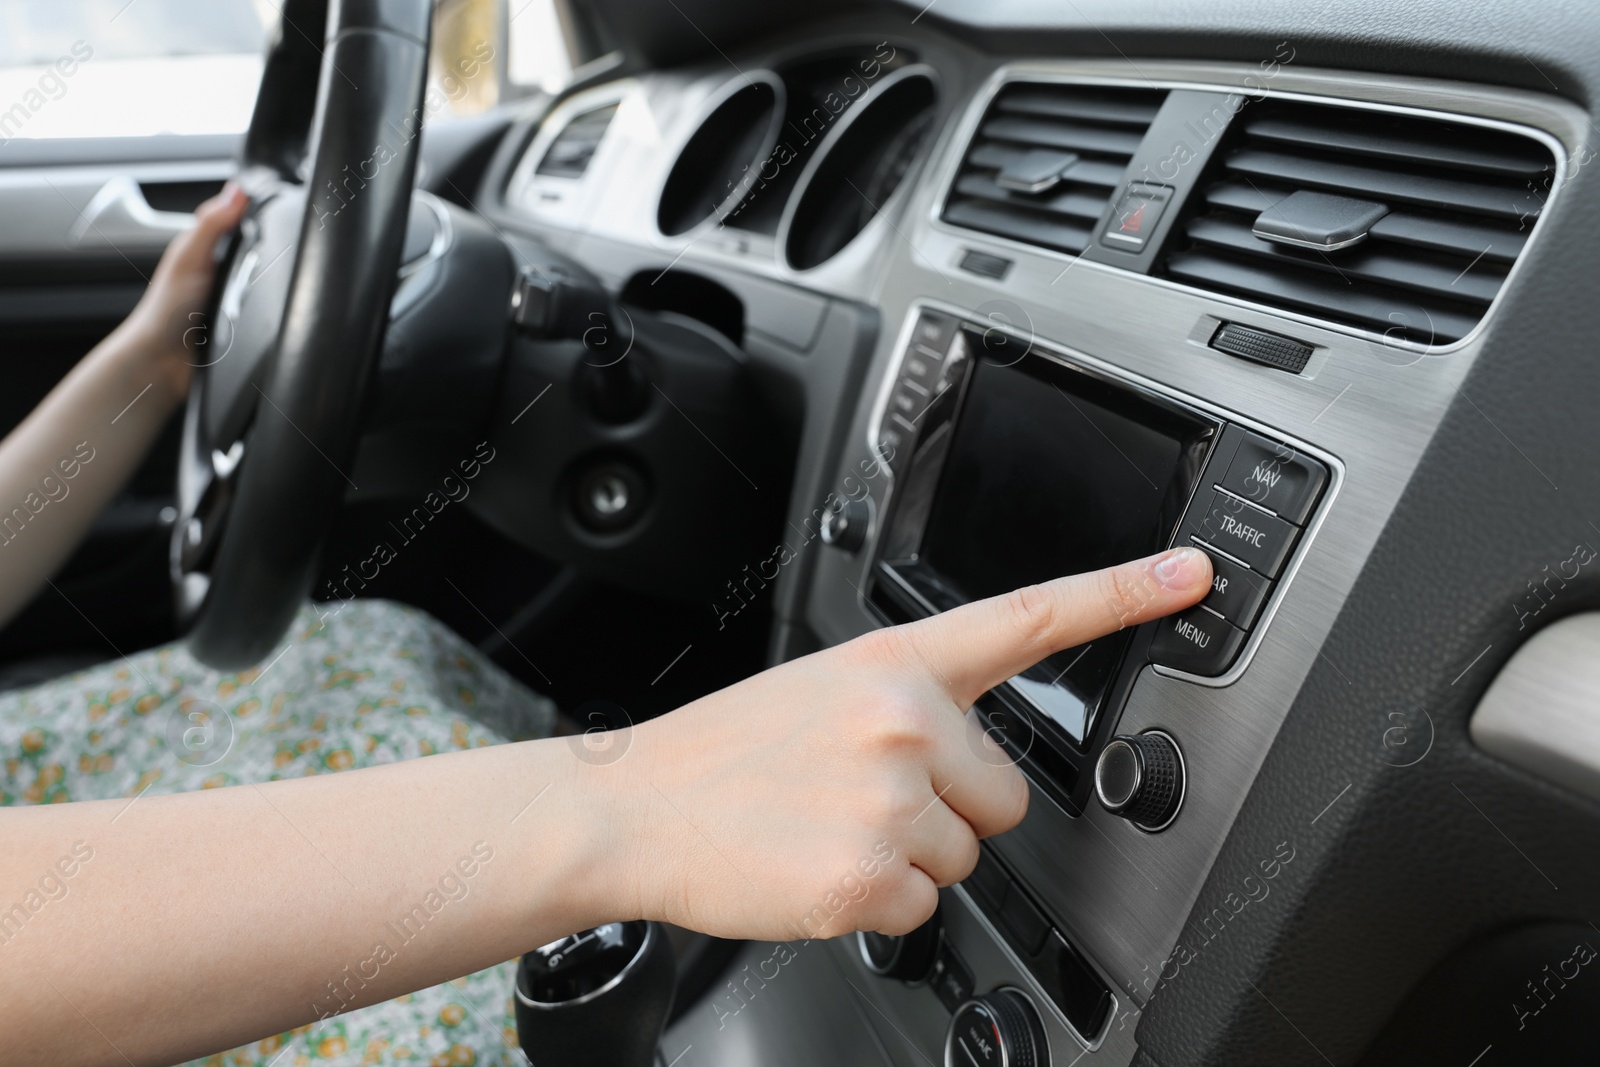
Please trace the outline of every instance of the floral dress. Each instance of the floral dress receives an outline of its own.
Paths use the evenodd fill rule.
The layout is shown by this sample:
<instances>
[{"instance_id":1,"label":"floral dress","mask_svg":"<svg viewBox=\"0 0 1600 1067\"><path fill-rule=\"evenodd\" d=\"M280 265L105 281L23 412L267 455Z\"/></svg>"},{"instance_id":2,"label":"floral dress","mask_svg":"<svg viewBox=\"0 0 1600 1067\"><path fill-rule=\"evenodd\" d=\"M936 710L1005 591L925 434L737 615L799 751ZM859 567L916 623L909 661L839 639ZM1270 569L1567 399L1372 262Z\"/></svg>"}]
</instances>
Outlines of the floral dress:
<instances>
[{"instance_id":1,"label":"floral dress","mask_svg":"<svg viewBox=\"0 0 1600 1067\"><path fill-rule=\"evenodd\" d=\"M0 693L0 805L52 803L179 792L341 771L508 741L548 736L555 722L552 702L527 690L437 621L414 609L387 601L355 600L320 619L312 606L302 610L280 656L258 668L227 675L202 666L180 645L165 646L104 664L35 688ZM417 993L324 1020L195 1062L220 1067L353 1067L366 1064L489 1065L527 1064L517 1044L512 997L512 961Z\"/></svg>"}]
</instances>

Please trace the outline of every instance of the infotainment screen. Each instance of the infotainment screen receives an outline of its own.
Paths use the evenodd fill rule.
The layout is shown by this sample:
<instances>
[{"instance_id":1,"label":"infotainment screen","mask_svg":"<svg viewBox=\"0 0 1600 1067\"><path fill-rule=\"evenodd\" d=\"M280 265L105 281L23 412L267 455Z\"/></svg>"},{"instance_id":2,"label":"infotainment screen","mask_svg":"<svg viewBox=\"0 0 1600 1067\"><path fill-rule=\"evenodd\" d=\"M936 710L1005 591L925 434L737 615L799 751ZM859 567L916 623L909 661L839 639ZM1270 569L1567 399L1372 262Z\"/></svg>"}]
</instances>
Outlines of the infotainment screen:
<instances>
[{"instance_id":1,"label":"infotainment screen","mask_svg":"<svg viewBox=\"0 0 1600 1067\"><path fill-rule=\"evenodd\" d=\"M1101 568L1159 550L1171 530L1163 527L1164 507L1186 445L1143 411L1139 420L1055 382L1036 377L1023 369L978 362L943 471L922 546L923 559L973 600L1064 575Z\"/></svg>"},{"instance_id":2,"label":"infotainment screen","mask_svg":"<svg viewBox=\"0 0 1600 1067\"><path fill-rule=\"evenodd\" d=\"M884 563L935 611L1067 575L1101 568L1158 551L1169 543L1197 479L1214 422L1195 412L1034 352L1010 364L975 358L958 409L945 427L924 434L938 446L922 449L916 465L938 465L936 481L917 470L932 500L907 509L923 526L914 552ZM1128 631L1056 655L1011 681L1011 687L1074 742L1085 743L1125 653Z\"/></svg>"}]
</instances>

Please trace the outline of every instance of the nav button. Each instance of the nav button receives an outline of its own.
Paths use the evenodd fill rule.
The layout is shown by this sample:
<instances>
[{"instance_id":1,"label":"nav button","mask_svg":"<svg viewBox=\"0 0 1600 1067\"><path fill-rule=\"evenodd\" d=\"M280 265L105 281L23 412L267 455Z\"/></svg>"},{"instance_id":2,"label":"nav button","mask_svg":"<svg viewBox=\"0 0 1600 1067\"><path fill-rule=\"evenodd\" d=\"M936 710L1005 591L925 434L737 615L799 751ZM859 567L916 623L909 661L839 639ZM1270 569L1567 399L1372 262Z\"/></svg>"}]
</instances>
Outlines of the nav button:
<instances>
[{"instance_id":1,"label":"nav button","mask_svg":"<svg viewBox=\"0 0 1600 1067\"><path fill-rule=\"evenodd\" d=\"M1216 676L1224 673L1236 657L1245 640L1246 633L1202 607L1196 606L1184 612L1160 620L1150 651L1150 657L1155 663L1199 676Z\"/></svg>"},{"instance_id":2,"label":"nav button","mask_svg":"<svg viewBox=\"0 0 1600 1067\"><path fill-rule=\"evenodd\" d=\"M1273 442L1254 434L1244 437L1220 485L1225 489L1274 512L1296 525L1303 524L1309 517L1327 479L1327 472L1322 464L1298 453L1290 446Z\"/></svg>"}]
</instances>

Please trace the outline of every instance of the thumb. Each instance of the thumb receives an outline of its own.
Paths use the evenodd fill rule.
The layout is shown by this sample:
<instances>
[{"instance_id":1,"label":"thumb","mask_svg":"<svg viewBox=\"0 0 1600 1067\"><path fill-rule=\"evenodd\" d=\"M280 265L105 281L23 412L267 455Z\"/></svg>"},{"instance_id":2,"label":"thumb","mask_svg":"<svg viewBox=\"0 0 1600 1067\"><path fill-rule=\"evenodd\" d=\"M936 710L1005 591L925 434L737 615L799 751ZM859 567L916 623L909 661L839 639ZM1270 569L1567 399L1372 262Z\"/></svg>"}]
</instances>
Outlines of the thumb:
<instances>
[{"instance_id":1,"label":"thumb","mask_svg":"<svg viewBox=\"0 0 1600 1067\"><path fill-rule=\"evenodd\" d=\"M965 709L985 692L1058 651L1080 645L1126 627L1161 617L1195 604L1209 592L1212 570L1209 558L1196 548L1184 547L1103 570L1061 578L973 603L903 627L903 635L919 658L943 679L952 699Z\"/></svg>"},{"instance_id":2,"label":"thumb","mask_svg":"<svg viewBox=\"0 0 1600 1067\"><path fill-rule=\"evenodd\" d=\"M239 222L250 200L238 185L229 181L218 194L199 205L195 210L196 226L175 237L163 259L162 267L170 266L170 273L184 274L198 270L210 270L213 250L218 240Z\"/></svg>"}]
</instances>

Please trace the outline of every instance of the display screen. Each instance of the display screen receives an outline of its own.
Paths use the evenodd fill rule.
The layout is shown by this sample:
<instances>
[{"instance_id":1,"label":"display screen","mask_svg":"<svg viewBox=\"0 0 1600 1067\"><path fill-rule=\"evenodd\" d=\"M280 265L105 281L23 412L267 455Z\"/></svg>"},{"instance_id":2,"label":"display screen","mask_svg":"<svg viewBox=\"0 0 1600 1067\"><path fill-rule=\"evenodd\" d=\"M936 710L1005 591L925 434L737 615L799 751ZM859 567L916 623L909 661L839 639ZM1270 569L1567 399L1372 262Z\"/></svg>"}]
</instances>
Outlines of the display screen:
<instances>
[{"instance_id":1,"label":"display screen","mask_svg":"<svg viewBox=\"0 0 1600 1067\"><path fill-rule=\"evenodd\" d=\"M915 567L963 601L980 599L1062 576L1102 568L1161 550L1171 538L1200 467L1201 443L1211 425L1197 416L1032 354L1013 366L977 361L939 480ZM1055 655L1012 681L1012 685L1076 741L1086 739L1126 647L1127 631Z\"/></svg>"}]
</instances>

